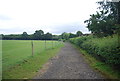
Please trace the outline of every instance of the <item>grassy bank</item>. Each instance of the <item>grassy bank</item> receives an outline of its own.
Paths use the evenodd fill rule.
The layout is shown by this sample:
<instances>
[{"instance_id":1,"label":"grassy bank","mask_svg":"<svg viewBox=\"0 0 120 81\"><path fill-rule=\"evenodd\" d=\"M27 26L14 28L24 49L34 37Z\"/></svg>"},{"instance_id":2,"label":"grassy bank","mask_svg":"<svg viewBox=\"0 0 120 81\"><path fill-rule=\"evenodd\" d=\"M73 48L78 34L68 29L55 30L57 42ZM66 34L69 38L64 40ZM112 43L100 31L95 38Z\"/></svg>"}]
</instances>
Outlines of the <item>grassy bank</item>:
<instances>
[{"instance_id":1,"label":"grassy bank","mask_svg":"<svg viewBox=\"0 0 120 81\"><path fill-rule=\"evenodd\" d=\"M106 79L119 79L120 77L120 72L119 72L115 70L110 66L108 64L104 64L106 63L100 61L93 57L84 50L80 48L79 47L74 45L75 48L79 49L81 54L83 54L83 55L85 59L89 64L90 66L104 75Z\"/></svg>"},{"instance_id":2,"label":"grassy bank","mask_svg":"<svg viewBox=\"0 0 120 81\"><path fill-rule=\"evenodd\" d=\"M112 79L116 79L120 78L120 73L118 68L116 69L112 67L119 67L120 59L119 61L120 57L120 52L118 48L117 36L115 35L112 37L110 37L98 38L91 36L87 36L75 38L70 39L70 43L71 42L76 45L88 61L91 66L99 71L103 74L108 78Z\"/></svg>"},{"instance_id":3,"label":"grassy bank","mask_svg":"<svg viewBox=\"0 0 120 81\"><path fill-rule=\"evenodd\" d=\"M62 43L55 41L54 40L53 45L52 47L52 43L51 41L47 41L47 45L45 50L45 46L44 41L34 41L34 55L32 58L31 51L31 41L27 40L29 41L17 40L3 40L3 79L19 79L28 78L32 78L36 73L42 66L44 64L52 57L55 56L55 55L60 49L63 45Z\"/></svg>"}]
</instances>

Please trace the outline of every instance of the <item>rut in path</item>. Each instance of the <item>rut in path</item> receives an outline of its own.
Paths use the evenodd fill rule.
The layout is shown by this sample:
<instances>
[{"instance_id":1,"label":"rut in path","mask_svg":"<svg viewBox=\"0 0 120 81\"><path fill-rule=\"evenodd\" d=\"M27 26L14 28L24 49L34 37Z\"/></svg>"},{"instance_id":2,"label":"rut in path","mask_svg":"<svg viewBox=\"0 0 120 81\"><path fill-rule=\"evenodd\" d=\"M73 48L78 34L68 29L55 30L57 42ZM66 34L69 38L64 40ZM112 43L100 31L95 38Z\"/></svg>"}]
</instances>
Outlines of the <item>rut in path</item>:
<instances>
[{"instance_id":1,"label":"rut in path","mask_svg":"<svg viewBox=\"0 0 120 81\"><path fill-rule=\"evenodd\" d=\"M47 71L41 74L40 73L33 79L103 79L103 76L102 75L91 68L88 63L86 63L85 59L84 59L82 54L79 53L77 49L73 47L70 43L65 43L65 45L60 51L57 55L56 58L51 59L49 64L50 64L48 69L46 70Z\"/></svg>"}]
</instances>

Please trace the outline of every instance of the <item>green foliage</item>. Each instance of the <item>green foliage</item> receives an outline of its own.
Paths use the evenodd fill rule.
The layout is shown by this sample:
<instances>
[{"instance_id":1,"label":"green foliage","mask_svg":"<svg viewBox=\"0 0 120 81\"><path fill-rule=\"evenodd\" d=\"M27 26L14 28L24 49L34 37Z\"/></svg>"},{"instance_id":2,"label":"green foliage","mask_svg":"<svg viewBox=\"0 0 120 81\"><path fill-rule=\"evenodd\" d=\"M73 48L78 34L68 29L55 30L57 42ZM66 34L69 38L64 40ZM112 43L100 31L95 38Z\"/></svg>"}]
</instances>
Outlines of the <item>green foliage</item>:
<instances>
[{"instance_id":1,"label":"green foliage","mask_svg":"<svg viewBox=\"0 0 120 81\"><path fill-rule=\"evenodd\" d=\"M80 48L81 46L81 44L85 41L90 39L94 36L83 36L81 37L71 38L70 41L71 42L79 46Z\"/></svg>"},{"instance_id":2,"label":"green foliage","mask_svg":"<svg viewBox=\"0 0 120 81\"><path fill-rule=\"evenodd\" d=\"M77 31L76 35L79 36L81 36L83 33L81 31Z\"/></svg>"},{"instance_id":3,"label":"green foliage","mask_svg":"<svg viewBox=\"0 0 120 81\"><path fill-rule=\"evenodd\" d=\"M114 35L112 38L111 36L100 38L96 38L92 36L90 36L86 37L88 36L75 38L70 39L71 42L77 45L81 48L85 50L90 54L98 59L100 59L100 60L105 62L106 63L113 65L119 65L120 63L120 47L118 45L118 39L117 35Z\"/></svg>"},{"instance_id":4,"label":"green foliage","mask_svg":"<svg viewBox=\"0 0 120 81\"><path fill-rule=\"evenodd\" d=\"M44 32L41 30L36 30L34 34L33 35L34 39L39 40L43 39Z\"/></svg>"},{"instance_id":5,"label":"green foliage","mask_svg":"<svg viewBox=\"0 0 120 81\"><path fill-rule=\"evenodd\" d=\"M87 28L94 34L100 37L107 36L114 34L117 29L117 28L116 24L120 24L120 19L118 19L120 15L118 12L120 11L120 4L116 3L112 3L106 0L102 0L104 1L96 2L101 6L99 7L98 7L100 11L96 11L98 12L95 14L90 15L90 18L87 20L83 22L86 23L87 23Z\"/></svg>"},{"instance_id":6,"label":"green foliage","mask_svg":"<svg viewBox=\"0 0 120 81\"><path fill-rule=\"evenodd\" d=\"M64 40L68 40L70 35L69 33L64 33L66 32L62 33L62 37Z\"/></svg>"},{"instance_id":7,"label":"green foliage","mask_svg":"<svg viewBox=\"0 0 120 81\"><path fill-rule=\"evenodd\" d=\"M27 40L28 39L28 35L27 32L23 32L22 37L20 37L24 40Z\"/></svg>"},{"instance_id":8,"label":"green foliage","mask_svg":"<svg viewBox=\"0 0 120 81\"><path fill-rule=\"evenodd\" d=\"M68 34L70 34L69 37L70 38L78 37L75 35L77 34L70 33Z\"/></svg>"},{"instance_id":9,"label":"green foliage","mask_svg":"<svg viewBox=\"0 0 120 81\"><path fill-rule=\"evenodd\" d=\"M48 32L45 34L44 35L44 31L40 30L36 30L34 34L28 35L27 32L23 32L23 34L17 34L3 35L2 33L2 39L5 40L58 40L59 38L59 36L57 35L52 35L52 34Z\"/></svg>"},{"instance_id":10,"label":"green foliage","mask_svg":"<svg viewBox=\"0 0 120 81\"><path fill-rule=\"evenodd\" d=\"M82 49L77 46L74 45L72 45L80 51L80 53L82 53L85 58L85 59L89 64L91 67L100 72L104 75L106 79L119 79L120 77L120 72L117 70L113 69L110 65L106 64L105 63L100 61L97 59L93 57L91 57L93 56L89 54L86 52L87 51Z\"/></svg>"},{"instance_id":11,"label":"green foliage","mask_svg":"<svg viewBox=\"0 0 120 81\"><path fill-rule=\"evenodd\" d=\"M45 34L44 37L45 40L52 40L52 34L48 32L48 33Z\"/></svg>"}]
</instances>

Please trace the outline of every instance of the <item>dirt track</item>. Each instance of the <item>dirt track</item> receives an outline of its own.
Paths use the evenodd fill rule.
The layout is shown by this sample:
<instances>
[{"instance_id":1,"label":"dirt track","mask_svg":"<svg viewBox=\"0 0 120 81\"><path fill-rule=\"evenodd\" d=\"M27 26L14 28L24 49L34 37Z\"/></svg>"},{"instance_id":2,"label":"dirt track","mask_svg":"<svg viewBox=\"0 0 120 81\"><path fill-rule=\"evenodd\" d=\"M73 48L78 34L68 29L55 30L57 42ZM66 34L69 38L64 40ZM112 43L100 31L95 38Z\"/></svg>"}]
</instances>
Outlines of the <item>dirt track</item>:
<instances>
[{"instance_id":1,"label":"dirt track","mask_svg":"<svg viewBox=\"0 0 120 81\"><path fill-rule=\"evenodd\" d=\"M79 53L77 49L76 49L69 43L65 43L65 45L57 55L56 57L51 59L44 67L34 79L103 79L103 76L102 75L91 68L88 63L87 64L83 57L83 55ZM44 69L45 68L47 69Z\"/></svg>"}]
</instances>

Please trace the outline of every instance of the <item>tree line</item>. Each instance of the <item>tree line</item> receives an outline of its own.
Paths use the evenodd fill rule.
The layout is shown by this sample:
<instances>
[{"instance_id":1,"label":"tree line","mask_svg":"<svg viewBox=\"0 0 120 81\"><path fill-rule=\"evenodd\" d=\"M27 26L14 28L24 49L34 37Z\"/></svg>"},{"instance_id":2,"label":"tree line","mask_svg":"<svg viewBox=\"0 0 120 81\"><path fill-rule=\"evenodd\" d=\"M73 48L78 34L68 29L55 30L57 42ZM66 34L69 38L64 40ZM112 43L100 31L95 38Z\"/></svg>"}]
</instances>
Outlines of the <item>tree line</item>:
<instances>
[{"instance_id":1,"label":"tree line","mask_svg":"<svg viewBox=\"0 0 120 81\"><path fill-rule=\"evenodd\" d=\"M49 33L44 34L44 31L40 30L36 30L34 34L30 34L30 35L26 33L28 32L24 32L21 34L17 34L3 35L2 33L2 39L5 40L53 40L51 39L56 40L58 39L58 36L56 35L52 35L52 34L48 32Z\"/></svg>"},{"instance_id":2,"label":"tree line","mask_svg":"<svg viewBox=\"0 0 120 81\"><path fill-rule=\"evenodd\" d=\"M49 33L44 33L44 31L42 30L36 30L34 33L29 35L29 34L26 33L28 32L24 32L21 34L17 34L3 35L2 33L2 40L62 40L63 39L68 40L66 39L77 37L82 35L84 34L80 31L77 31L76 34L71 33L67 33L65 32L60 35L52 35L52 33L47 32Z\"/></svg>"}]
</instances>

